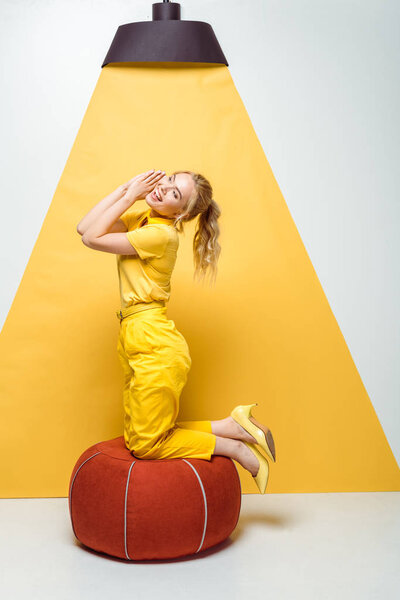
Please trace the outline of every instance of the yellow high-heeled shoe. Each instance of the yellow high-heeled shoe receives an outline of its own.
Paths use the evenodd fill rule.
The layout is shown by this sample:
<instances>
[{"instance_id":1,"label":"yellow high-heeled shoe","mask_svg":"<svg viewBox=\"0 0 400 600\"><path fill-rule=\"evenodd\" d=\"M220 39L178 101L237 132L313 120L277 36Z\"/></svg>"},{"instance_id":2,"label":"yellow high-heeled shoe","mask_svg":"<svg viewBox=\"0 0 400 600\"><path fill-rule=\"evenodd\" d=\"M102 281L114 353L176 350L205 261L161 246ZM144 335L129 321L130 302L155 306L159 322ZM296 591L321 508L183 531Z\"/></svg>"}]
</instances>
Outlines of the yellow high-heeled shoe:
<instances>
[{"instance_id":1,"label":"yellow high-heeled shoe","mask_svg":"<svg viewBox=\"0 0 400 600\"><path fill-rule=\"evenodd\" d=\"M276 453L274 440L270 429L266 428L251 416L251 408L258 405L258 402L249 405L237 405L231 412L232 418L245 429L248 433L254 437L260 446L275 463L276 461Z\"/></svg>"},{"instance_id":2,"label":"yellow high-heeled shoe","mask_svg":"<svg viewBox=\"0 0 400 600\"><path fill-rule=\"evenodd\" d=\"M261 494L264 494L266 489L269 473L269 468L267 459L257 449L255 444L248 442L244 442L244 444L249 447L249 448L257 458L259 462L259 468L257 474L254 476L252 476L256 483L258 487Z\"/></svg>"}]
</instances>

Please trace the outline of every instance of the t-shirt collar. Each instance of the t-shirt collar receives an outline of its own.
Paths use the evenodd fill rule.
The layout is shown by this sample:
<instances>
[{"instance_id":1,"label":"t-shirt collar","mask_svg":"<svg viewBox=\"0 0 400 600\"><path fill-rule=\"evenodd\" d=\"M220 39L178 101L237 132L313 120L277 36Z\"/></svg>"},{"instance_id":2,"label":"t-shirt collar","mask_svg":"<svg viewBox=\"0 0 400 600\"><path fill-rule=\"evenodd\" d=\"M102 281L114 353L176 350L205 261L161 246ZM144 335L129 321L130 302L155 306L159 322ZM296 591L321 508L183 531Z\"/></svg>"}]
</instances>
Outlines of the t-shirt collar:
<instances>
[{"instance_id":1,"label":"t-shirt collar","mask_svg":"<svg viewBox=\"0 0 400 600\"><path fill-rule=\"evenodd\" d=\"M149 208L140 220L139 225L147 218L147 222L148 224L157 223L163 223L169 225L173 225L173 224L175 220L174 218L162 217L151 217L150 214L152 208Z\"/></svg>"}]
</instances>

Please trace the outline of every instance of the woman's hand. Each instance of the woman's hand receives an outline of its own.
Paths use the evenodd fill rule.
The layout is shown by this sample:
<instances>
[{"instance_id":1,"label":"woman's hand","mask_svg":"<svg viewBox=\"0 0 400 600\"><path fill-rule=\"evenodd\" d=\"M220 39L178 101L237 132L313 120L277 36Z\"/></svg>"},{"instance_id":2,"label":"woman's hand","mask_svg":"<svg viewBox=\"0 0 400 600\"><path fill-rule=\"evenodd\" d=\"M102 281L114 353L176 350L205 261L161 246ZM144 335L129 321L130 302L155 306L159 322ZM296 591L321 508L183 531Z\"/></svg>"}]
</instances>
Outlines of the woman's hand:
<instances>
[{"instance_id":1,"label":"woman's hand","mask_svg":"<svg viewBox=\"0 0 400 600\"><path fill-rule=\"evenodd\" d=\"M164 178L165 172L163 171L155 171L153 168L152 170L139 174L122 186L125 191L125 197L133 202L140 199L144 199L148 193L152 192L160 179Z\"/></svg>"}]
</instances>

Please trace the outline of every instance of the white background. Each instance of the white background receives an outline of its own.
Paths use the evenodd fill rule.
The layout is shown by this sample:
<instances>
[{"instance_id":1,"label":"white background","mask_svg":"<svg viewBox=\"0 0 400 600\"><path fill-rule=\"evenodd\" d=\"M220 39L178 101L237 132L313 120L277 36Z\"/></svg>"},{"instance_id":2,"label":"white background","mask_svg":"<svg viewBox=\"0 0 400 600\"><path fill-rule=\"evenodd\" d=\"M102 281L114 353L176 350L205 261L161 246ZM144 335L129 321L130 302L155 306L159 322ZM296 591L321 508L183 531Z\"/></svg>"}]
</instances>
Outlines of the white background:
<instances>
[{"instance_id":1,"label":"white background","mask_svg":"<svg viewBox=\"0 0 400 600\"><path fill-rule=\"evenodd\" d=\"M400 2L391 0L181 0L182 19L210 22L229 63L230 71L352 355L396 458L400 464L399 273L399 120ZM1 93L0 98L1 130L1 281L0 318L2 327L15 295L101 70L101 65L119 24L151 19L152 2L145 0L0 0Z\"/></svg>"}]
</instances>

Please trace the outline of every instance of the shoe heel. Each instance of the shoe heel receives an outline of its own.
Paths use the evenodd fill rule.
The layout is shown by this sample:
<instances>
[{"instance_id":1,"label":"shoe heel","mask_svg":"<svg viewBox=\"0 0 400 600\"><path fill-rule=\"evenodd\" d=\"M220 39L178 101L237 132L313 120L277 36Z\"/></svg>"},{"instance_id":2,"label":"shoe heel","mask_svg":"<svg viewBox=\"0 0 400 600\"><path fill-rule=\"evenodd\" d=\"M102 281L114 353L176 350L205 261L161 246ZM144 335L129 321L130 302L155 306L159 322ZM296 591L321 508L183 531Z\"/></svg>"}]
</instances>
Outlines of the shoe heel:
<instances>
[{"instance_id":1,"label":"shoe heel","mask_svg":"<svg viewBox=\"0 0 400 600\"><path fill-rule=\"evenodd\" d=\"M269 475L269 469L268 462L264 456L259 452L254 444L247 442L243 442L252 452L257 458L259 463L259 468L256 476L252 476L256 483L259 490L261 494L264 494L266 489Z\"/></svg>"},{"instance_id":2,"label":"shoe heel","mask_svg":"<svg viewBox=\"0 0 400 600\"><path fill-rule=\"evenodd\" d=\"M231 412L231 417L245 429L255 440L273 462L276 462L276 453L274 440L271 432L267 427L266 431L251 421L251 410L254 406L258 406L258 403L255 403L247 405L237 405Z\"/></svg>"}]
</instances>

